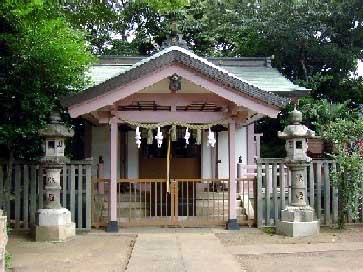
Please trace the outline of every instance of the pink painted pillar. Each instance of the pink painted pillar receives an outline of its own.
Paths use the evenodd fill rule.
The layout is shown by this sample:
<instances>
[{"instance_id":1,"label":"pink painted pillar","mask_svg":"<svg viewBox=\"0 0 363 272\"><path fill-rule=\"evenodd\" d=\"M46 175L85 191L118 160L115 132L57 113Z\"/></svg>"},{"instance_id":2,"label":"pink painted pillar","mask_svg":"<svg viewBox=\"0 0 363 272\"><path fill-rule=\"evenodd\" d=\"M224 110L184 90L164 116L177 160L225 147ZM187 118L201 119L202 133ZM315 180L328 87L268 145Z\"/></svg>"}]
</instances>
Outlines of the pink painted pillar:
<instances>
[{"instance_id":1,"label":"pink painted pillar","mask_svg":"<svg viewBox=\"0 0 363 272\"><path fill-rule=\"evenodd\" d=\"M118 153L117 155L119 149L118 144L118 123L116 119L111 119L111 142L110 146L111 150L110 162L111 166L111 173L109 191L109 223L107 227L107 232L118 232L117 208L117 179Z\"/></svg>"},{"instance_id":2,"label":"pink painted pillar","mask_svg":"<svg viewBox=\"0 0 363 272\"><path fill-rule=\"evenodd\" d=\"M247 164L249 165L253 165L255 164L256 148L254 137L254 123L252 123L247 126Z\"/></svg>"},{"instance_id":3,"label":"pink painted pillar","mask_svg":"<svg viewBox=\"0 0 363 272\"><path fill-rule=\"evenodd\" d=\"M239 230L239 225L237 221L236 206L236 196L237 191L236 174L236 160L235 156L236 142L236 125L235 120L229 120L228 141L229 163L229 196L228 217L228 221L225 227L230 230Z\"/></svg>"}]
</instances>

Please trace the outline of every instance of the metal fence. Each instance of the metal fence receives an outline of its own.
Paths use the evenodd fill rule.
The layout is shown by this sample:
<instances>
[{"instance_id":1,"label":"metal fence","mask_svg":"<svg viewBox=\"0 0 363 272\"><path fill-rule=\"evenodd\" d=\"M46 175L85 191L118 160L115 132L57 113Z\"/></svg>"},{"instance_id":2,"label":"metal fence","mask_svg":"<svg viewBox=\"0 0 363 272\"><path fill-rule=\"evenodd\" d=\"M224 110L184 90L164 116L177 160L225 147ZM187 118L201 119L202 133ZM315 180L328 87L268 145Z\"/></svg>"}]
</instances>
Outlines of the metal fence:
<instances>
[{"instance_id":1,"label":"metal fence","mask_svg":"<svg viewBox=\"0 0 363 272\"><path fill-rule=\"evenodd\" d=\"M120 226L164 225L185 226L193 226L224 225L228 218L228 179L171 179L169 185L166 179L118 179L117 186L117 213ZM92 223L96 227L105 226L108 221L109 195L109 179L101 178L94 178L92 188L93 195L92 200ZM245 218L241 212L238 219L244 223Z\"/></svg>"},{"instance_id":2,"label":"metal fence","mask_svg":"<svg viewBox=\"0 0 363 272\"><path fill-rule=\"evenodd\" d=\"M13 169L10 174L8 164L0 164L0 209L3 209L10 223L14 229L28 229L34 226L36 222L36 210L43 208L43 204L45 195L44 189L45 181L45 171L39 164L33 163L15 162L11 169ZM76 228L88 230L91 228L91 192L92 160L85 160L83 161L72 161L68 164L64 166L61 172L61 202L62 206L70 210L72 214L72 221L76 223Z\"/></svg>"}]
</instances>

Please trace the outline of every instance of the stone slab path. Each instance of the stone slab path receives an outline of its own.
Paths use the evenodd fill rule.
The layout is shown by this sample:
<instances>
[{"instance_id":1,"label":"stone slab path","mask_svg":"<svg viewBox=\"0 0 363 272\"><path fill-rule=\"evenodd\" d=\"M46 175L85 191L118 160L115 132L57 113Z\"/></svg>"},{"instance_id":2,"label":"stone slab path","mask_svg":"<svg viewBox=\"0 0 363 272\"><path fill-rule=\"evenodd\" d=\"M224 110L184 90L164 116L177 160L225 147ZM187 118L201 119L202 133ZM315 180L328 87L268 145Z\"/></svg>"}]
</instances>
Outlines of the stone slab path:
<instances>
[{"instance_id":1,"label":"stone slab path","mask_svg":"<svg viewBox=\"0 0 363 272\"><path fill-rule=\"evenodd\" d=\"M168 271L189 272L200 271L217 272L225 271L234 272L241 271L240 265L233 255L228 252L217 237L212 233L181 233L176 232L172 233L139 233L133 251L127 267L127 272L151 272L156 271L161 272Z\"/></svg>"}]
</instances>

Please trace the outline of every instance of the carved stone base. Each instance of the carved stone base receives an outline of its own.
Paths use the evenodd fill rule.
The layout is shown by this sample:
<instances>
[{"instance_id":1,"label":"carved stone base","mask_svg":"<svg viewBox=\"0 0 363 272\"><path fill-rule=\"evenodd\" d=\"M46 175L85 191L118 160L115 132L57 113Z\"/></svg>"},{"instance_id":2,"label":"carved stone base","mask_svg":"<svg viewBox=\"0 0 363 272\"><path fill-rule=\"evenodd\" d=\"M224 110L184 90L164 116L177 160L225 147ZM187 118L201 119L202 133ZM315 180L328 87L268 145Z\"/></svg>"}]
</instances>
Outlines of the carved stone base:
<instances>
[{"instance_id":1,"label":"carved stone base","mask_svg":"<svg viewBox=\"0 0 363 272\"><path fill-rule=\"evenodd\" d=\"M288 206L287 208L281 211L281 221L277 221L276 228L277 233L292 237L307 236L318 235L320 227L319 221L314 221L314 209L309 206L298 207L292 206Z\"/></svg>"},{"instance_id":2,"label":"carved stone base","mask_svg":"<svg viewBox=\"0 0 363 272\"><path fill-rule=\"evenodd\" d=\"M59 209L42 209L38 210L37 215L37 225L35 231L35 237L36 241L64 241L71 237L75 236L75 223L71 222L71 212L64 208Z\"/></svg>"},{"instance_id":3,"label":"carved stone base","mask_svg":"<svg viewBox=\"0 0 363 272\"><path fill-rule=\"evenodd\" d=\"M281 211L281 221L294 222L312 222L314 219L314 209L309 206L299 207L292 206L288 206L287 208Z\"/></svg>"},{"instance_id":4,"label":"carved stone base","mask_svg":"<svg viewBox=\"0 0 363 272\"><path fill-rule=\"evenodd\" d=\"M310 236L317 235L319 234L320 226L319 221L305 222L296 222L278 221L276 227L276 233L292 237L297 237Z\"/></svg>"}]
</instances>

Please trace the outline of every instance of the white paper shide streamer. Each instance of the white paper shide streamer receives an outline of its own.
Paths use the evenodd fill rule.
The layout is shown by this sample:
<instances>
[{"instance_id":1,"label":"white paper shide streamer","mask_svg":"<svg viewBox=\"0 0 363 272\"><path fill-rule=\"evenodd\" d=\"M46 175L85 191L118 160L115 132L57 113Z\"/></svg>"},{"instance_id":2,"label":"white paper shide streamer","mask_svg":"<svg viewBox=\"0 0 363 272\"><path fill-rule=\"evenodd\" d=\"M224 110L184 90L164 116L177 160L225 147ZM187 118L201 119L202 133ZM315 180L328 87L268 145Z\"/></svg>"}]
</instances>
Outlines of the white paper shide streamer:
<instances>
[{"instance_id":1,"label":"white paper shide streamer","mask_svg":"<svg viewBox=\"0 0 363 272\"><path fill-rule=\"evenodd\" d=\"M158 131L156 136L155 137L156 141L157 139L158 148L161 148L162 143L163 139L162 131L161 131L160 127L158 127Z\"/></svg>"},{"instance_id":2,"label":"white paper shide streamer","mask_svg":"<svg viewBox=\"0 0 363 272\"><path fill-rule=\"evenodd\" d=\"M141 135L140 128L138 127L136 127L136 133L135 137L136 143L138 147L139 149L141 145Z\"/></svg>"},{"instance_id":3,"label":"white paper shide streamer","mask_svg":"<svg viewBox=\"0 0 363 272\"><path fill-rule=\"evenodd\" d=\"M209 127L208 142L208 146L214 147L216 143L215 135L214 131L213 133Z\"/></svg>"},{"instance_id":4,"label":"white paper shide streamer","mask_svg":"<svg viewBox=\"0 0 363 272\"><path fill-rule=\"evenodd\" d=\"M186 130L184 138L186 142L186 145L190 144L189 143L190 135L189 128L186 128Z\"/></svg>"}]
</instances>

